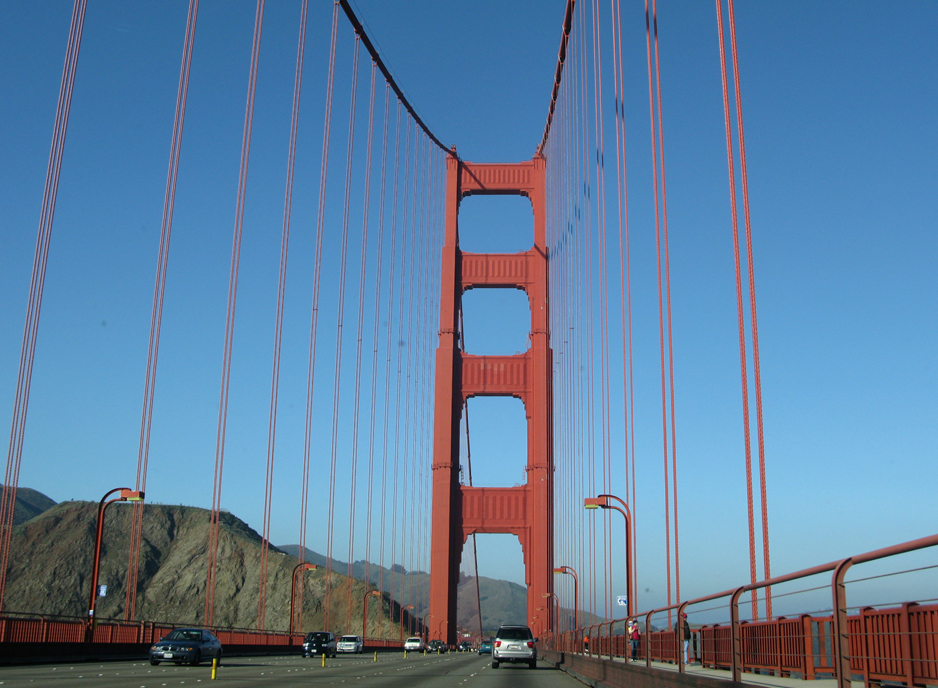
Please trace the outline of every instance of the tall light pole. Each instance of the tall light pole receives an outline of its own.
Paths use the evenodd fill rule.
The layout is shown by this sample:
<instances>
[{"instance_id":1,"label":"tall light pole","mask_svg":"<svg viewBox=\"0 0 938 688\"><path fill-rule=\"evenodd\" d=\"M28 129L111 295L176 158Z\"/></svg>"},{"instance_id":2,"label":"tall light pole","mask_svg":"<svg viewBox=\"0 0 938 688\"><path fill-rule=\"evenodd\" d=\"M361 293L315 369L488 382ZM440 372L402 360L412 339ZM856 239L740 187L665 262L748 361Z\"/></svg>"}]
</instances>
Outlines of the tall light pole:
<instances>
[{"instance_id":1,"label":"tall light pole","mask_svg":"<svg viewBox=\"0 0 938 688\"><path fill-rule=\"evenodd\" d=\"M631 523L631 515L628 505L621 499L613 495L602 494L594 498L584 498L584 505L585 509L613 509L622 514L625 519L626 578L627 592L627 617L633 617L634 600L632 580ZM616 500L621 506L611 503L610 500Z\"/></svg>"},{"instance_id":2,"label":"tall light pole","mask_svg":"<svg viewBox=\"0 0 938 688\"><path fill-rule=\"evenodd\" d=\"M299 573L305 570L316 570L318 567L314 564L303 562L305 563L299 563L294 569L292 574L291 595L291 603L290 612L289 631L291 642L294 631L295 601L296 589L296 582Z\"/></svg>"},{"instance_id":3,"label":"tall light pole","mask_svg":"<svg viewBox=\"0 0 938 688\"><path fill-rule=\"evenodd\" d=\"M408 609L414 609L414 605L408 605L400 609L400 640L403 641L403 627L404 611Z\"/></svg>"},{"instance_id":4,"label":"tall light pole","mask_svg":"<svg viewBox=\"0 0 938 688\"><path fill-rule=\"evenodd\" d=\"M578 577L575 570L571 567L567 566L561 566L553 569L553 574L567 574L572 576L574 580L574 592L575 622L574 621L575 630L579 630L579 617L578 594Z\"/></svg>"},{"instance_id":5,"label":"tall light pole","mask_svg":"<svg viewBox=\"0 0 938 688\"><path fill-rule=\"evenodd\" d=\"M99 503L97 516L96 535L90 596L87 622L89 631L93 629L96 600L98 596L98 585L103 529L103 523L106 507L115 502L142 502L144 498L144 492L131 490L130 488L115 488L105 494ZM112 500L107 499L116 492L121 493Z\"/></svg>"},{"instance_id":6,"label":"tall light pole","mask_svg":"<svg viewBox=\"0 0 938 688\"><path fill-rule=\"evenodd\" d=\"M374 589L366 592L363 599L363 631L362 636L363 642L367 635L367 618L368 598L371 596L381 596L381 591Z\"/></svg>"}]
</instances>

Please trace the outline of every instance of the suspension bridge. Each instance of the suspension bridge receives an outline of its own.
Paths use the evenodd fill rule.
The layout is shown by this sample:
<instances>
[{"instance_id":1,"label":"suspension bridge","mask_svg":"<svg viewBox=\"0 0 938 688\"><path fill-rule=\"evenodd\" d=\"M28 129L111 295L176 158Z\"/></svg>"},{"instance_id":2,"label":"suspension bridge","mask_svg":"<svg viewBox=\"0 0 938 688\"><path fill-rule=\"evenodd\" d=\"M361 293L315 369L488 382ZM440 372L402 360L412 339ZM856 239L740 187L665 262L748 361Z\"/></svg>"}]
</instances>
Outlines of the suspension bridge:
<instances>
[{"instance_id":1,"label":"suspension bridge","mask_svg":"<svg viewBox=\"0 0 938 688\"><path fill-rule=\"evenodd\" d=\"M296 542L300 568L309 549L323 551L327 582L360 564L401 627L449 642L488 634L477 580L505 562L526 591L526 618L550 660L595 679L630 670L625 620L638 619L643 636L636 650L646 668L743 680L743 672L917 685L938 683L938 607L934 599L934 518L905 537L867 541L849 534L838 548L815 547L809 562L795 555L803 522L773 496L805 491L816 465L786 452L790 470L774 459L772 439L793 416L776 388L786 375L759 351L801 346L771 318L760 343L760 317L781 306L777 290L756 308L765 257L753 201L771 192L747 164L746 65L733 0L706 4L709 24L692 30L710 42L709 93L690 81L710 130L685 122L674 138L668 122L668 9L649 2L559 2L527 11L551 17L550 62L538 81L540 125L521 158L469 159L456 132L442 134L380 46L387 41L349 1L240 4L230 12L197 0L142 15L79 1L44 20L65 47L57 97L46 96L45 151L18 149L33 187L9 186L41 210L29 261L21 221L28 213L9 200L10 290L4 308L4 379L11 430L0 517L1 642L144 643L174 621L216 628L226 645L294 645L302 635L304 583L286 629L271 620L272 542ZM88 500L106 492L97 520L99 548L106 503L132 501L120 599L107 618L96 617L97 552L87 618L42 620L9 606L10 562L30 556L12 547L17 488L55 474ZM209 515L199 614L193 619L141 618L141 551L149 503L202 505ZM225 629L217 579L228 564L219 533L226 510L245 518L260 536L252 628ZM935 458L933 366L922 365L906 417L918 430L877 460L906 470L906 454ZM351 587L324 584L325 630L352 632L369 616L353 611ZM892 478L849 478L816 500L876 502ZM721 144L696 179L679 153L691 131ZM464 573L476 578L474 628L458 624L456 589ZM933 278L916 275L905 305L920 318L935 306ZM934 323L917 327L919 362L934 354ZM830 533L868 516L845 508ZM933 239L908 261L926 264L936 251ZM691 253L699 256L688 279L679 274ZM374 636L365 643L395 648L395 638ZM343 615L331 615L333 596L346 598ZM132 85L121 99L107 97L122 81ZM111 113L96 123L95 98ZM54 46L33 46L49 63Z\"/></svg>"}]
</instances>

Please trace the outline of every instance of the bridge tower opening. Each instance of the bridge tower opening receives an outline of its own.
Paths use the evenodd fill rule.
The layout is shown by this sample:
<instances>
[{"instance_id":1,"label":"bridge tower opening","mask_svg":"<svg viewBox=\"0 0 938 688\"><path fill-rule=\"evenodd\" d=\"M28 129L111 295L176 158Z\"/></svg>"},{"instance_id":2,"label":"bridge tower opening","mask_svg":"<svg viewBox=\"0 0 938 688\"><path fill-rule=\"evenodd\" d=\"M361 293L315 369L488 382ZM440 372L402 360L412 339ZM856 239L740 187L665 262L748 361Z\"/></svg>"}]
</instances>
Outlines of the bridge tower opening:
<instances>
[{"instance_id":1,"label":"bridge tower opening","mask_svg":"<svg viewBox=\"0 0 938 688\"><path fill-rule=\"evenodd\" d=\"M527 593L527 623L538 638L553 626L544 597L553 591L553 520L552 353L549 345L548 256L546 243L545 164L543 157L515 164L475 164L450 156L447 161L445 235L442 258L439 347L436 356L433 462L430 609L425 622L432 637L455 643L457 590L463 545L471 533L509 533L518 536L523 552ZM474 396L512 396L523 402L527 427L526 483L513 487L461 486L459 479L460 420L465 400ZM517 288L526 292L530 309L529 349L515 355L469 355L460 348L460 314L462 294L470 288ZM522 195L530 199L534 220L534 246L522 253L467 253L459 248L458 219L460 201L469 195Z\"/></svg>"}]
</instances>

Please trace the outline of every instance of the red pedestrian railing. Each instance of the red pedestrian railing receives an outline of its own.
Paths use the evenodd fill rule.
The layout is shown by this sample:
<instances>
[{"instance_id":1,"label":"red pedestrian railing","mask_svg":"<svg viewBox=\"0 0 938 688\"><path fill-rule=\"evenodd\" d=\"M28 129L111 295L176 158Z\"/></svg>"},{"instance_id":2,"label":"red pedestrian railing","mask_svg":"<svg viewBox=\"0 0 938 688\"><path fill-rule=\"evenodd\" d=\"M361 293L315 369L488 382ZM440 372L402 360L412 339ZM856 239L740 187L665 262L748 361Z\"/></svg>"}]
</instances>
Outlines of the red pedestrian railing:
<instances>
[{"instance_id":1,"label":"red pedestrian railing","mask_svg":"<svg viewBox=\"0 0 938 688\"><path fill-rule=\"evenodd\" d=\"M89 634L87 622L81 617L37 616L16 613L0 615L0 643L77 643L88 642L98 644L150 644L159 640L175 628L185 627L193 625L161 622L132 622L116 620L98 620ZM269 631L259 631L255 629L221 628L211 628L223 646L264 646L277 647L300 646L306 634ZM403 647L402 641L379 638L364 638L365 647L371 649L394 649Z\"/></svg>"},{"instance_id":2,"label":"red pedestrian railing","mask_svg":"<svg viewBox=\"0 0 938 688\"><path fill-rule=\"evenodd\" d=\"M688 606L728 597L731 623L707 625L691 630L688 660L710 668L730 670L729 678L739 682L741 672L757 672L804 679L837 678L840 688L848 688L850 681L862 678L867 687L887 681L912 686L938 685L938 605L913 602L877 608L865 607L848 615L844 576L850 566L938 545L938 535L935 535L753 584L643 613L646 632L641 635L638 656L650 667L652 661L677 665L679 671L685 671L684 645L675 629L650 631L654 614L676 610L679 620ZM806 614L797 617L748 622L739 620L738 605L742 593L823 573L833 572L831 587L834 613L826 616ZM544 638L545 649L557 652L578 653L601 658L629 657L632 650L624 631L624 618Z\"/></svg>"}]
</instances>

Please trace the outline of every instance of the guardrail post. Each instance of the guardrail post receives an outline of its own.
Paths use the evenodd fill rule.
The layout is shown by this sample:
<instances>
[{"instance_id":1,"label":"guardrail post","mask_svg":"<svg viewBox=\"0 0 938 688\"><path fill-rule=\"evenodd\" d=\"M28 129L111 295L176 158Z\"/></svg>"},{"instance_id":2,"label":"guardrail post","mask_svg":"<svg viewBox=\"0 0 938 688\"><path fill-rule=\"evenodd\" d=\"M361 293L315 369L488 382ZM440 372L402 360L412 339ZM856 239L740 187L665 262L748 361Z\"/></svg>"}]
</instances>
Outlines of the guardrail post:
<instances>
[{"instance_id":1,"label":"guardrail post","mask_svg":"<svg viewBox=\"0 0 938 688\"><path fill-rule=\"evenodd\" d=\"M835 568L832 579L833 617L833 634L832 645L834 670L838 688L851 688L851 673L849 653L849 638L844 577L853 562L852 558L842 560Z\"/></svg>"},{"instance_id":2,"label":"guardrail post","mask_svg":"<svg viewBox=\"0 0 938 688\"><path fill-rule=\"evenodd\" d=\"M732 680L735 682L741 682L742 664L742 654L741 631L739 617L738 602L741 595L745 590L745 587L740 587L733 592L730 602L731 630L732 647L731 650L731 666Z\"/></svg>"},{"instance_id":3,"label":"guardrail post","mask_svg":"<svg viewBox=\"0 0 938 688\"><path fill-rule=\"evenodd\" d=\"M800 618L801 622L802 648L801 666L802 680L813 679L814 675L813 626L813 621L811 616L807 614L803 614Z\"/></svg>"},{"instance_id":4,"label":"guardrail post","mask_svg":"<svg viewBox=\"0 0 938 688\"><path fill-rule=\"evenodd\" d=\"M906 685L910 687L914 686L915 658L912 649L911 634L910 611L913 606L918 606L917 602L910 602L903 605L899 617L900 649L905 678Z\"/></svg>"},{"instance_id":5,"label":"guardrail post","mask_svg":"<svg viewBox=\"0 0 938 688\"><path fill-rule=\"evenodd\" d=\"M651 625L650 621L654 611L650 611L646 616L645 636L645 650L646 668L651 668L651 657L652 653L651 648Z\"/></svg>"}]
</instances>

